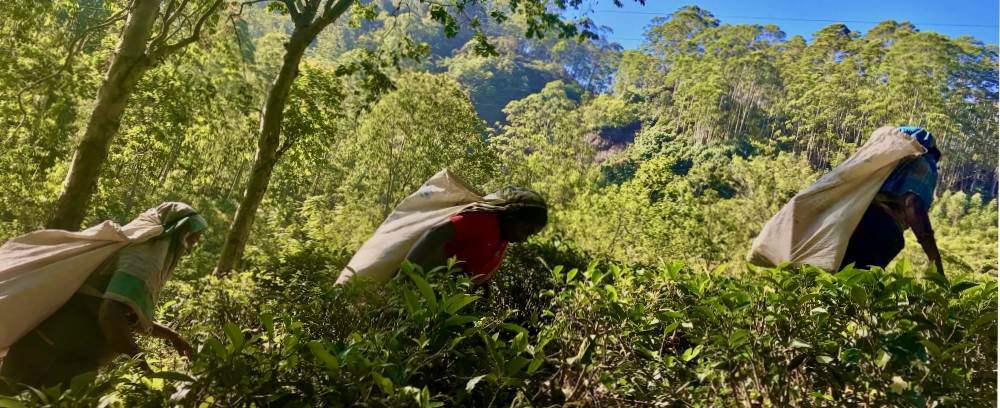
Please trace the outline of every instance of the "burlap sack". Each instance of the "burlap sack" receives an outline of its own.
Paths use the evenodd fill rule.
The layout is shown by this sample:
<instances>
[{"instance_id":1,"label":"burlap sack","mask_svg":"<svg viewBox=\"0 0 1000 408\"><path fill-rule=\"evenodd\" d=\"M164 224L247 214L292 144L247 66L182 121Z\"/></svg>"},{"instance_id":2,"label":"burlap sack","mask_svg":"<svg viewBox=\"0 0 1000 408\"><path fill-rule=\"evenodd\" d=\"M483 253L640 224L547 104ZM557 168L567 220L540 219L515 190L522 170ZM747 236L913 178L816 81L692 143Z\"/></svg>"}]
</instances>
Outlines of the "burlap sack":
<instances>
[{"instance_id":1,"label":"burlap sack","mask_svg":"<svg viewBox=\"0 0 1000 408\"><path fill-rule=\"evenodd\" d=\"M69 300L91 274L117 251L130 244L143 242L159 235L163 230L155 213L147 212L123 227L109 220L80 232L57 230L43 230L30 233L9 240L0 247L0 356L5 355L8 348L21 337L42 322Z\"/></svg>"},{"instance_id":2,"label":"burlap sack","mask_svg":"<svg viewBox=\"0 0 1000 408\"><path fill-rule=\"evenodd\" d=\"M336 282L341 285L356 276L382 284L389 281L396 273L400 265L416 242L427 230L445 221L451 216L475 204L488 204L498 201L494 196L483 196L475 191L462 180L445 169L433 176L415 192L403 200L377 229L371 238L363 244L340 274Z\"/></svg>"},{"instance_id":3,"label":"burlap sack","mask_svg":"<svg viewBox=\"0 0 1000 408\"><path fill-rule=\"evenodd\" d=\"M852 156L791 199L764 227L754 241L746 260L755 265L770 267L786 262L792 265L813 265L828 271L835 271L841 263L851 235L882 185L896 166L904 159L924 154L926 150L914 139L894 127L878 128L866 143Z\"/></svg>"}]
</instances>

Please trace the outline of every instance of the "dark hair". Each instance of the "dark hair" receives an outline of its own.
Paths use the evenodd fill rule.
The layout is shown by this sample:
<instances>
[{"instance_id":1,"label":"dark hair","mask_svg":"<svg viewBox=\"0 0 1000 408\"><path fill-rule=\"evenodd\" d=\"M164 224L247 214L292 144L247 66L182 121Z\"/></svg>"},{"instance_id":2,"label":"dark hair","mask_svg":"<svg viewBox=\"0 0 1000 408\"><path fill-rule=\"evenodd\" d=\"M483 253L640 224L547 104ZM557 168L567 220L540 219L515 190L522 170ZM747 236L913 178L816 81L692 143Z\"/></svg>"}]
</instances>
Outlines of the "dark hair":
<instances>
[{"instance_id":1,"label":"dark hair","mask_svg":"<svg viewBox=\"0 0 1000 408\"><path fill-rule=\"evenodd\" d=\"M544 227L547 223L548 219L547 214L547 208L535 206L516 206L502 211L502 215L506 218L510 218L533 225Z\"/></svg>"}]
</instances>

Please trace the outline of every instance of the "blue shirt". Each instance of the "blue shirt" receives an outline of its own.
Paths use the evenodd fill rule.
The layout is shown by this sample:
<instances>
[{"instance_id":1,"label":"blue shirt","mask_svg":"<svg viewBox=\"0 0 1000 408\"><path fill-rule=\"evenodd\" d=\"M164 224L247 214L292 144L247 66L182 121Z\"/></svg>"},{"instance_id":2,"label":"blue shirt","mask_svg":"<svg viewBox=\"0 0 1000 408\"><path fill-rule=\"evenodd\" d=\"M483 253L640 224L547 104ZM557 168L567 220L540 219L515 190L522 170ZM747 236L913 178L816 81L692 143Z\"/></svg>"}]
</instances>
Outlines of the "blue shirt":
<instances>
[{"instance_id":1,"label":"blue shirt","mask_svg":"<svg viewBox=\"0 0 1000 408\"><path fill-rule=\"evenodd\" d=\"M938 178L938 171L936 161L929 154L900 162L881 187L879 192L888 194L891 198L900 198L905 194L911 192L921 198L922 206L925 211L929 210L934 198L934 192Z\"/></svg>"}]
</instances>

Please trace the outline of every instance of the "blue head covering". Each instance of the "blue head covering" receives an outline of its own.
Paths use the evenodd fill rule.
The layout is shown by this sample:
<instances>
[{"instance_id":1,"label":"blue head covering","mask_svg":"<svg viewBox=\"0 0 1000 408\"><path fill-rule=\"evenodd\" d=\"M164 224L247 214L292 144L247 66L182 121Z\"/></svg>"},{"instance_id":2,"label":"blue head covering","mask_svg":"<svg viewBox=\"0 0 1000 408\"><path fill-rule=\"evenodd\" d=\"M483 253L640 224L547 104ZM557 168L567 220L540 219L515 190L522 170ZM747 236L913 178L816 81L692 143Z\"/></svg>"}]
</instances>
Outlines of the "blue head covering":
<instances>
[{"instance_id":1,"label":"blue head covering","mask_svg":"<svg viewBox=\"0 0 1000 408\"><path fill-rule=\"evenodd\" d=\"M919 142L928 152L930 152L936 149L936 142L932 134L922 127L908 126L899 126L898 130L909 135Z\"/></svg>"}]
</instances>

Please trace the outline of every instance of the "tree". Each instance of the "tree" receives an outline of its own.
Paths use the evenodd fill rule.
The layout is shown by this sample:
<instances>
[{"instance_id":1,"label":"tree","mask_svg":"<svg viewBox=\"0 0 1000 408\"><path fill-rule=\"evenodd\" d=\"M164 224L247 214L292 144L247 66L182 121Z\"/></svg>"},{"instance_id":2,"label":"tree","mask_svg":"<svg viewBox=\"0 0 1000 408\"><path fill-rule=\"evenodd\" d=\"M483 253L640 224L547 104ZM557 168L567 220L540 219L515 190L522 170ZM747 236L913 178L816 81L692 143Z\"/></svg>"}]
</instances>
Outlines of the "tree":
<instances>
[{"instance_id":1,"label":"tree","mask_svg":"<svg viewBox=\"0 0 1000 408\"><path fill-rule=\"evenodd\" d=\"M361 114L352 133L354 137L339 141L332 159L342 168L339 186L327 196L315 198L329 200L330 205L310 210L307 222L310 236L334 247L353 247L362 242L402 199L420 186L428 178L446 167L477 188L491 187L487 184L495 179L500 166L496 153L483 137L485 125L477 115L468 96L454 79L442 74L406 73L396 81L396 89L383 97L367 112Z\"/></svg>"},{"instance_id":2,"label":"tree","mask_svg":"<svg viewBox=\"0 0 1000 408\"><path fill-rule=\"evenodd\" d=\"M47 178L71 147L69 135L78 132L79 123L75 118L77 111L99 82L98 67L103 49L100 45L105 34L126 17L124 12L117 12L113 3L106 9L87 1L60 0L41 2L7 2L0 5L0 36L3 40L0 55L0 130L0 171L4 176L0 183L0 223L11 227L0 226L0 236L11 236L43 225L49 215L46 211L58 192L58 184L54 190Z\"/></svg>"},{"instance_id":3,"label":"tree","mask_svg":"<svg viewBox=\"0 0 1000 408\"><path fill-rule=\"evenodd\" d=\"M579 107L582 90L574 84L568 85L562 81L554 81L547 84L544 89L523 99L511 102L503 109L511 123L490 141L501 151L509 175L505 181L510 183L534 188L544 194L548 202L555 206L568 202L577 190L592 184L596 174L591 171L595 150L583 137L589 129L580 126L583 120Z\"/></svg>"},{"instance_id":4,"label":"tree","mask_svg":"<svg viewBox=\"0 0 1000 408\"><path fill-rule=\"evenodd\" d=\"M194 3L170 0L161 8L161 0L135 0L131 5L115 54L112 58L104 80L100 87L85 131L75 152L61 192L56 202L54 211L47 224L47 228L64 229L77 229L82 222L97 184L101 168L107 157L111 143L119 129L122 115L126 108L130 94L144 73L161 62L168 56L198 40L206 24L210 24L217 20L217 12L222 4L222 0L213 0ZM195 21L189 28L189 34L181 38L176 38L184 21Z\"/></svg>"},{"instance_id":5,"label":"tree","mask_svg":"<svg viewBox=\"0 0 1000 408\"><path fill-rule=\"evenodd\" d=\"M274 168L283 152L292 146L294 139L281 139L283 112L290 89L298 71L298 66L306 49L322 30L338 19L354 4L356 0L308 0L301 2L283 0L269 2L290 15L294 25L279 72L268 92L261 120L256 156L242 198L226 237L215 273L224 274L237 267L246 245L257 209L263 199ZM526 37L541 37L547 32L555 30L560 37L595 36L588 30L579 30L576 25L562 20L558 12L569 7L579 7L584 0L558 1L531 0L522 2L513 2L504 7L490 2L490 17L497 22L505 20L511 14L523 17L527 23ZM441 24L446 34L450 36L457 34L461 25L459 17L467 4L485 0L459 2L453 6L446 6L430 0L415 0L392 7L396 10L419 11L424 9L433 20ZM369 61L341 69L346 73L362 72L368 74L367 82L376 92L388 88L387 78L380 70L388 64ZM484 54L496 54L495 49L481 30L481 21L475 18L465 23L476 30L473 36L474 50ZM357 8L358 15L369 20L378 15L379 5L385 8L386 4L371 3ZM405 42L411 47L403 47L403 56L416 57L426 52L426 46ZM398 65L400 59L398 55L391 57L392 65ZM615 0L616 5L621 5L621 0ZM645 0L635 0L641 4ZM552 4L556 9L549 9Z\"/></svg>"}]
</instances>

